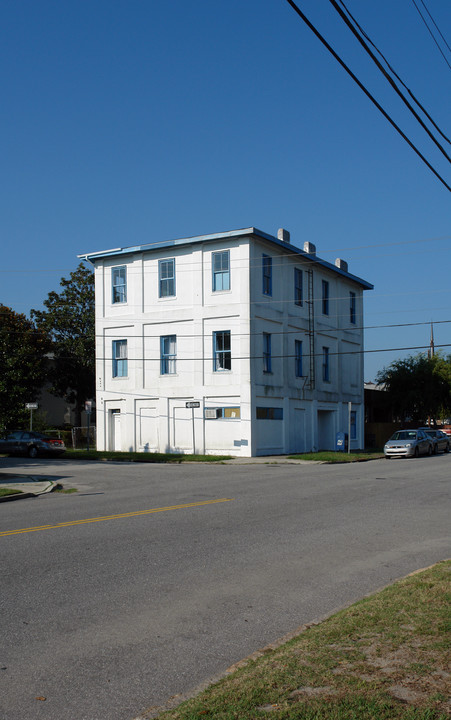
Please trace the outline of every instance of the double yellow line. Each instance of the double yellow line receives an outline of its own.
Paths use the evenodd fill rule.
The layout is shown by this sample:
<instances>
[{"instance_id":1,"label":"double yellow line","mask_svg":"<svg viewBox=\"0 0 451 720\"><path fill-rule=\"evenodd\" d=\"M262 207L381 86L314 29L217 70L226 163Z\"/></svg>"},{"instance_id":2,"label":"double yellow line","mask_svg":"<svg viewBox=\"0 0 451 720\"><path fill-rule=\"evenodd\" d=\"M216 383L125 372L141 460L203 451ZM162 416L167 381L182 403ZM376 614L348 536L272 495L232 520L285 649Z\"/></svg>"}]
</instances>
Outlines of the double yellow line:
<instances>
[{"instance_id":1,"label":"double yellow line","mask_svg":"<svg viewBox=\"0 0 451 720\"><path fill-rule=\"evenodd\" d=\"M205 506L225 502L231 502L231 498L220 499L183 504L126 513L71 521L59 523L52 525L45 525L0 532L0 537L40 531L87 524L96 522L100 522L117 519L128 518L156 513L188 508Z\"/></svg>"}]
</instances>

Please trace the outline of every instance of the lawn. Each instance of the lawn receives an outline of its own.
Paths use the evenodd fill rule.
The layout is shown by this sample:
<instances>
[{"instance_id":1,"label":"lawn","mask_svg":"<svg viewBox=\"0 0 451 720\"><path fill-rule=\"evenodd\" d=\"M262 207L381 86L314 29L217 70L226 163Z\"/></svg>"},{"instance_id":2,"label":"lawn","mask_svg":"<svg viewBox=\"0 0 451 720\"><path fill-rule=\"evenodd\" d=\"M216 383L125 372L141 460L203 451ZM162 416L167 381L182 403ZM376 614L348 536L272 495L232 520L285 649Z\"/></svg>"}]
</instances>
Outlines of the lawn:
<instances>
[{"instance_id":1,"label":"lawn","mask_svg":"<svg viewBox=\"0 0 451 720\"><path fill-rule=\"evenodd\" d=\"M414 574L336 614L324 622L305 628L287 643L261 651L223 679L195 697L158 716L162 720L322 720L449 720L451 709L449 688L451 676L449 660L451 648L451 561L446 561L424 571ZM154 710L143 714L143 718L157 717Z\"/></svg>"}]
</instances>

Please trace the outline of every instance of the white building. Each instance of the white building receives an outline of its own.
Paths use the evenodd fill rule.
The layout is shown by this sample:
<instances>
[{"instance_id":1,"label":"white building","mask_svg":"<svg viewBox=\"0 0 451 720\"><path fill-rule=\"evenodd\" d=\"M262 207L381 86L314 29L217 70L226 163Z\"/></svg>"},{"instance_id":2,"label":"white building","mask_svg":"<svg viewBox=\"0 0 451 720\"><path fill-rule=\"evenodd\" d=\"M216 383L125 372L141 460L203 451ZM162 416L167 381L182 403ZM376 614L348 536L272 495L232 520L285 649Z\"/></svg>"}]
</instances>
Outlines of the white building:
<instances>
[{"instance_id":1,"label":"white building","mask_svg":"<svg viewBox=\"0 0 451 720\"><path fill-rule=\"evenodd\" d=\"M253 228L80 255L95 266L97 359L97 449L244 455L251 456L335 449L337 432L351 432L351 449L364 447L363 369L363 292L373 285L349 273L345 261L337 259L335 266L317 257L314 245L306 242L302 251L291 244L288 231L280 230L277 238Z\"/></svg>"}]
</instances>

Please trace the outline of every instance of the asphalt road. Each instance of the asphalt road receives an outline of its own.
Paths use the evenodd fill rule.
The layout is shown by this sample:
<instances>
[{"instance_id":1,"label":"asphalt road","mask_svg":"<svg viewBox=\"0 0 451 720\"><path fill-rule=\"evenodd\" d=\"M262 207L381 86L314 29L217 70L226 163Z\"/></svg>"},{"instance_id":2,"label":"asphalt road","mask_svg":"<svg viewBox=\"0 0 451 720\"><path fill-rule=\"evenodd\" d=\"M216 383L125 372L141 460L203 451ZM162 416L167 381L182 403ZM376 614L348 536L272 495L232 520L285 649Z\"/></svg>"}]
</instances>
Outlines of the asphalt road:
<instances>
[{"instance_id":1,"label":"asphalt road","mask_svg":"<svg viewBox=\"0 0 451 720\"><path fill-rule=\"evenodd\" d=\"M171 695L186 691L300 625L319 618L408 573L451 556L451 454L415 460L381 460L350 465L149 465L114 463L74 463L57 460L0 459L0 469L46 476L79 489L72 495L56 494L0 504L1 587L0 720L131 720L147 707L164 703Z\"/></svg>"}]
</instances>

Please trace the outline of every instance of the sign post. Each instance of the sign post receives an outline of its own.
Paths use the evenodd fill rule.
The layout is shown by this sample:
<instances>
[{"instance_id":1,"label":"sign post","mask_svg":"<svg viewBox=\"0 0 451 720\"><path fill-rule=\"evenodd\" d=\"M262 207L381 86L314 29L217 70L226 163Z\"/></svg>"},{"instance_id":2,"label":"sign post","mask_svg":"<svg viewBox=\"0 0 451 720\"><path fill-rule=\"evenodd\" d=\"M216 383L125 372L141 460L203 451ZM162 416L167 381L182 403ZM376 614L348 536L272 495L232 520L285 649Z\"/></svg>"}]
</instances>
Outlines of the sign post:
<instances>
[{"instance_id":1,"label":"sign post","mask_svg":"<svg viewBox=\"0 0 451 720\"><path fill-rule=\"evenodd\" d=\"M89 453L90 447L89 447L90 425L90 418L92 410L92 401L86 401L85 404L85 411L87 415L87 450Z\"/></svg>"},{"instance_id":2,"label":"sign post","mask_svg":"<svg viewBox=\"0 0 451 720\"><path fill-rule=\"evenodd\" d=\"M193 448L193 452L194 456L196 454L195 449L195 430L194 413L194 409L200 407L200 401L188 401L184 404L186 408L191 408L192 410L192 432Z\"/></svg>"},{"instance_id":3,"label":"sign post","mask_svg":"<svg viewBox=\"0 0 451 720\"><path fill-rule=\"evenodd\" d=\"M38 408L38 404L36 403L26 403L25 407L30 410L30 431L32 431L32 420L33 410L39 409Z\"/></svg>"}]
</instances>

